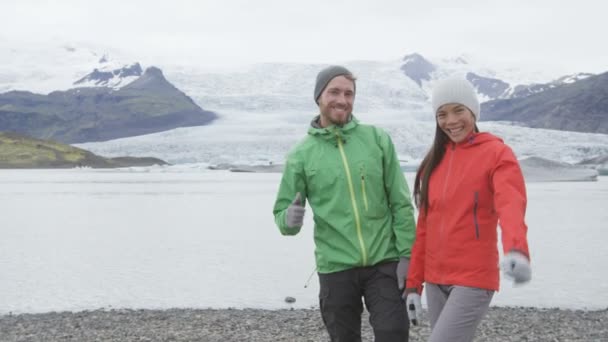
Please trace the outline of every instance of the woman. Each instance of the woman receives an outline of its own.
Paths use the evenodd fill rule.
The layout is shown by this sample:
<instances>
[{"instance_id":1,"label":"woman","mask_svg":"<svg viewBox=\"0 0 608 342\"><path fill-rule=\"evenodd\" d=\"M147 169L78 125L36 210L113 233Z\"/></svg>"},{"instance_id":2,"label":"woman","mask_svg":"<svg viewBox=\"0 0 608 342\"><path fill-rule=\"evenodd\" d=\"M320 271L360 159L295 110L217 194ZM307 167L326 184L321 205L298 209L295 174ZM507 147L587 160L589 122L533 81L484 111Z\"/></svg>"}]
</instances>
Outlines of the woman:
<instances>
[{"instance_id":1,"label":"woman","mask_svg":"<svg viewBox=\"0 0 608 342\"><path fill-rule=\"evenodd\" d=\"M417 171L414 187L414 195L419 211L416 233L406 285L408 314L413 324L417 324L421 313L420 296L424 282L432 331L429 341L471 341L478 325L486 313L494 293L499 287L499 275L497 241L497 223L501 225L503 247L505 254L503 266L504 272L518 284L530 281L531 273L525 223L526 195L524 180L518 162L510 148L500 139L488 133L480 133L476 124L480 115L480 106L473 86L465 79L448 79L439 83L433 90L432 104L437 122L434 143Z\"/></svg>"}]
</instances>

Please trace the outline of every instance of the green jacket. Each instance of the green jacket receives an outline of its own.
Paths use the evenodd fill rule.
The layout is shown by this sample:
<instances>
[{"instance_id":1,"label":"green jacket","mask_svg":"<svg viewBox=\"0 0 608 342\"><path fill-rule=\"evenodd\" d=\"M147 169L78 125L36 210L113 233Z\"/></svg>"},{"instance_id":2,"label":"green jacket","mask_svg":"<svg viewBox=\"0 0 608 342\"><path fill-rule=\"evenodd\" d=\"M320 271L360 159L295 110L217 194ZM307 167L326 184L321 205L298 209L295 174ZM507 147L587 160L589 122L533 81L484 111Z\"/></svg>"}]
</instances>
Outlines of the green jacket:
<instances>
[{"instance_id":1,"label":"green jacket","mask_svg":"<svg viewBox=\"0 0 608 342\"><path fill-rule=\"evenodd\" d=\"M288 156L274 208L275 221L283 235L296 235L301 229L287 227L285 217L288 208L299 191L303 200L308 200L313 212L315 252L318 273L331 273L355 267L370 266L385 261L397 260L403 256L409 257L415 234L415 223L409 191L392 142L388 134L382 130L373 126L361 124L354 118L342 127L332 126L324 128L311 127L306 138L293 148Z\"/></svg>"}]
</instances>

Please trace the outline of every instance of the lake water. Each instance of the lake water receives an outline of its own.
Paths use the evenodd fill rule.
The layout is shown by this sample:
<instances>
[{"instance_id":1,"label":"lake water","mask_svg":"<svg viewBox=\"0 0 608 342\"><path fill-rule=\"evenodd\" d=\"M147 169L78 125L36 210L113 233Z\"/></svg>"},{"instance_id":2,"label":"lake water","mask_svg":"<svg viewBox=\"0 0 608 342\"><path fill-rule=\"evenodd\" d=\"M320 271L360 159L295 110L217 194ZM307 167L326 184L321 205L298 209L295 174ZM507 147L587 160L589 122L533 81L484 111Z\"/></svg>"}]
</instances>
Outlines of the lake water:
<instances>
[{"instance_id":1,"label":"lake water","mask_svg":"<svg viewBox=\"0 0 608 342\"><path fill-rule=\"evenodd\" d=\"M1 170L0 176L0 314L110 308L261 308L312 307L318 304L318 279L313 275L308 287L304 287L314 268L311 214L308 210L304 229L297 237L282 237L274 224L272 210L280 174L233 173L221 171L172 171L168 169L137 170ZM494 297L493 305L600 309L608 306L608 179L602 176L598 182L528 183L529 202L527 219L534 280L526 286L515 288L508 282L502 282L500 292ZM296 297L296 304L285 304L285 296ZM413 174L407 173L411 185Z\"/></svg>"}]
</instances>

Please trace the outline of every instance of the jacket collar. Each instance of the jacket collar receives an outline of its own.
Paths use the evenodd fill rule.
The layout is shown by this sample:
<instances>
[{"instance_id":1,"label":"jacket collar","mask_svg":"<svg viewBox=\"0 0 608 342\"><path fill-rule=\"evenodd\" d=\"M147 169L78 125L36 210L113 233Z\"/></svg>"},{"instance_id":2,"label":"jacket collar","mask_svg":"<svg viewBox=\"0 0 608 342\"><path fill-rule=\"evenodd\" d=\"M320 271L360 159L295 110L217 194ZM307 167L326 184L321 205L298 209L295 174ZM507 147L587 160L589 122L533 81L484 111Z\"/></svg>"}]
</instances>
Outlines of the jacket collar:
<instances>
[{"instance_id":1,"label":"jacket collar","mask_svg":"<svg viewBox=\"0 0 608 342\"><path fill-rule=\"evenodd\" d=\"M450 141L446 144L446 148L466 148L477 145L482 144L489 141L498 141L502 142L503 140L487 132L471 132L465 139L458 143L453 143L455 142Z\"/></svg>"},{"instance_id":2,"label":"jacket collar","mask_svg":"<svg viewBox=\"0 0 608 342\"><path fill-rule=\"evenodd\" d=\"M349 136L352 132L359 124L358 120L351 114L350 119L346 124L340 126L338 125L332 125L325 127L321 127L319 123L320 116L316 116L311 122L311 126L308 130L308 134L314 137L318 137L325 140L334 139L338 137L344 142L348 141Z\"/></svg>"}]
</instances>

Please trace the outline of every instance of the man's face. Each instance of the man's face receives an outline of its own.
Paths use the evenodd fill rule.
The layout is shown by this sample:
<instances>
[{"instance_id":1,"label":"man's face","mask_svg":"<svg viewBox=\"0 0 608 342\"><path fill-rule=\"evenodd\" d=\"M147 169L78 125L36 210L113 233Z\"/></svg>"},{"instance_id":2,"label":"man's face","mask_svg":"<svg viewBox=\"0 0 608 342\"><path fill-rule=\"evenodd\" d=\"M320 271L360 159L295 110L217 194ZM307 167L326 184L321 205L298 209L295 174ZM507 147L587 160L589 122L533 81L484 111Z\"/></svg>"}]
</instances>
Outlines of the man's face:
<instances>
[{"instance_id":1,"label":"man's face","mask_svg":"<svg viewBox=\"0 0 608 342\"><path fill-rule=\"evenodd\" d=\"M326 127L330 125L342 125L348 122L350 114L352 113L355 95L354 86L354 82L343 76L337 76L330 81L327 85L319 98L318 103L321 116L320 121L321 127Z\"/></svg>"}]
</instances>

